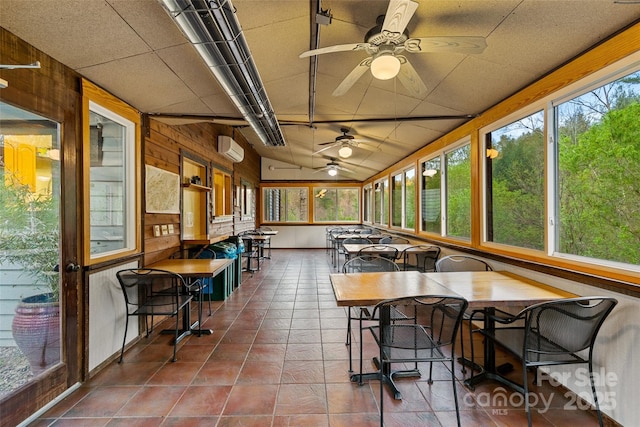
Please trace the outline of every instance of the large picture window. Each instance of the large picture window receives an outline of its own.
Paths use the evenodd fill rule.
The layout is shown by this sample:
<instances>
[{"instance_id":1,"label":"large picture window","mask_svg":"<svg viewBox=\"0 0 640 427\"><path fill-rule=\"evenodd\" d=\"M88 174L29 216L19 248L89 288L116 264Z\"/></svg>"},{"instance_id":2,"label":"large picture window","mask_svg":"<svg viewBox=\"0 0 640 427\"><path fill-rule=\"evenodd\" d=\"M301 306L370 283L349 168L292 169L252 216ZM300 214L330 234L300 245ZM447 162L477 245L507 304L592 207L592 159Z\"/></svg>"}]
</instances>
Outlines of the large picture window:
<instances>
[{"instance_id":1,"label":"large picture window","mask_svg":"<svg viewBox=\"0 0 640 427\"><path fill-rule=\"evenodd\" d=\"M388 226L389 200L389 196L388 179L383 180L377 181L374 185L374 201L373 205L374 213L374 223L379 225Z\"/></svg>"},{"instance_id":2,"label":"large picture window","mask_svg":"<svg viewBox=\"0 0 640 427\"><path fill-rule=\"evenodd\" d=\"M440 165L441 161L440 156L421 163L421 196L420 200L421 206L421 231L433 233L441 234L442 226L441 196L442 174Z\"/></svg>"},{"instance_id":3,"label":"large picture window","mask_svg":"<svg viewBox=\"0 0 640 427\"><path fill-rule=\"evenodd\" d=\"M485 168L486 174L486 241L539 250L544 250L544 225L545 221L544 200L544 111L538 111L526 117L508 124L486 134Z\"/></svg>"},{"instance_id":4,"label":"large picture window","mask_svg":"<svg viewBox=\"0 0 640 427\"><path fill-rule=\"evenodd\" d=\"M319 187L314 189L314 221L319 222L355 222L359 221L359 210L360 206L359 199L360 188L335 188Z\"/></svg>"},{"instance_id":5,"label":"large picture window","mask_svg":"<svg viewBox=\"0 0 640 427\"><path fill-rule=\"evenodd\" d=\"M401 227L407 229L415 229L415 198L416 194L415 175L415 169L411 168L395 175L392 178L392 225L396 227Z\"/></svg>"},{"instance_id":6,"label":"large picture window","mask_svg":"<svg viewBox=\"0 0 640 427\"><path fill-rule=\"evenodd\" d=\"M555 251L573 256L593 258L617 263L640 264L640 216L638 212L640 197L638 186L640 179L640 74L637 66L635 71L609 82L592 87L578 95L554 104L555 134L557 158L557 179L555 201L556 212Z\"/></svg>"},{"instance_id":7,"label":"large picture window","mask_svg":"<svg viewBox=\"0 0 640 427\"><path fill-rule=\"evenodd\" d=\"M444 154L445 174L446 218L446 235L459 238L470 239L471 233L471 171L470 144L469 143Z\"/></svg>"},{"instance_id":8,"label":"large picture window","mask_svg":"<svg viewBox=\"0 0 640 427\"><path fill-rule=\"evenodd\" d=\"M263 218L264 222L308 222L308 187L289 187L279 188L270 187L263 189Z\"/></svg>"}]
</instances>

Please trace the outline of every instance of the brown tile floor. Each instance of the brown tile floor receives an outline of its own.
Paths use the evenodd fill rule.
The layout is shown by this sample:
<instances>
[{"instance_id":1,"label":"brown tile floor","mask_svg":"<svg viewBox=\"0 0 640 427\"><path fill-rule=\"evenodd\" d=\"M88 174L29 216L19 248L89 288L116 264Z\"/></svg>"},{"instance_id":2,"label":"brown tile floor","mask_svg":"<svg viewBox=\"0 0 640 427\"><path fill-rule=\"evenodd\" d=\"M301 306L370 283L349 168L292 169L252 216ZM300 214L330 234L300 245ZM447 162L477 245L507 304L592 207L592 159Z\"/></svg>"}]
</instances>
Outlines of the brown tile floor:
<instances>
[{"instance_id":1,"label":"brown tile floor","mask_svg":"<svg viewBox=\"0 0 640 427\"><path fill-rule=\"evenodd\" d=\"M211 336L190 337L180 345L177 362L171 363L170 337L154 334L148 339L143 339L126 353L123 364L113 363L32 424L36 426L261 426L343 426L354 427L379 425L379 384L376 380L361 386L349 381L347 351L344 344L346 329L346 311L336 306L329 279L330 263L323 250L273 250L273 255L253 277L245 274L242 285L224 302L214 302L215 313L206 319L205 326L214 330ZM449 370L441 365L434 368L434 382L430 386L425 378L398 380L404 399L395 401L388 393L385 399L385 425L390 426L454 426L456 422ZM481 384L472 392L460 382L464 375L456 365L457 389L463 426L526 426L526 417L519 395L492 383ZM572 410L571 399L564 396L561 390L546 385L534 389L536 396L553 397L549 405L539 404L540 412L534 411L534 424L538 426L598 425L592 411ZM369 355L375 354L375 345L367 339L364 351ZM512 375L519 380L520 370L516 369Z\"/></svg>"}]
</instances>

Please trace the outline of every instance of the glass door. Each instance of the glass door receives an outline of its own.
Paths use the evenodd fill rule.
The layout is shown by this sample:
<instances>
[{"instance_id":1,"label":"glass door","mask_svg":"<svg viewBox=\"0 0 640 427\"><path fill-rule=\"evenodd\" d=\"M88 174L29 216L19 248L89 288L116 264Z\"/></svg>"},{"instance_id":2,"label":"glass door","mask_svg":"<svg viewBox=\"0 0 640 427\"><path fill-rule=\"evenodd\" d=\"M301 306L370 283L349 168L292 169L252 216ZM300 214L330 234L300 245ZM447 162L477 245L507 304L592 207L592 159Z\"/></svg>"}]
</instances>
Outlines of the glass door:
<instances>
[{"instance_id":1,"label":"glass door","mask_svg":"<svg viewBox=\"0 0 640 427\"><path fill-rule=\"evenodd\" d=\"M0 356L2 372L0 379L0 402L13 396L19 388L42 379L50 372L61 366L63 346L60 309L64 293L60 288L60 217L61 181L59 123L0 102L0 331Z\"/></svg>"}]
</instances>

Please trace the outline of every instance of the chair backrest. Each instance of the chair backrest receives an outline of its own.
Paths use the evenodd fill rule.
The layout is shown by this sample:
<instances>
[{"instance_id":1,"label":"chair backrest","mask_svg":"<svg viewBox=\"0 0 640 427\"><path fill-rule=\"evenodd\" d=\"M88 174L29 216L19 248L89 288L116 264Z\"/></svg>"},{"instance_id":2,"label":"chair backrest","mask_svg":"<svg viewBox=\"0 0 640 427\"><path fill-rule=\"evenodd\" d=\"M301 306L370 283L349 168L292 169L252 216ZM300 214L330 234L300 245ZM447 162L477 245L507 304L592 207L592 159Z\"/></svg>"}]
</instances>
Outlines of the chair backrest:
<instances>
[{"instance_id":1,"label":"chair backrest","mask_svg":"<svg viewBox=\"0 0 640 427\"><path fill-rule=\"evenodd\" d=\"M430 245L415 245L405 249L400 255L400 258L404 260L405 264L409 264L409 256L416 256L416 267L422 272L436 271L436 265L441 251L441 247Z\"/></svg>"},{"instance_id":2,"label":"chair backrest","mask_svg":"<svg viewBox=\"0 0 640 427\"><path fill-rule=\"evenodd\" d=\"M369 234L373 234L373 229L371 228L360 228L353 231L357 234L365 234L363 235Z\"/></svg>"},{"instance_id":3,"label":"chair backrest","mask_svg":"<svg viewBox=\"0 0 640 427\"><path fill-rule=\"evenodd\" d=\"M372 244L372 241L367 238L361 237L357 238L348 238L343 240L341 244Z\"/></svg>"},{"instance_id":4,"label":"chair backrest","mask_svg":"<svg viewBox=\"0 0 640 427\"><path fill-rule=\"evenodd\" d=\"M158 303L158 305L177 304L180 295L186 288L186 283L180 274L163 270L143 268L122 269L116 273L117 278L121 286L125 302L129 306L137 306L143 303L149 304L153 295L161 294L175 298L175 301L165 299L163 304Z\"/></svg>"},{"instance_id":5,"label":"chair backrest","mask_svg":"<svg viewBox=\"0 0 640 427\"><path fill-rule=\"evenodd\" d=\"M398 257L398 249L387 245L381 244L373 244L359 250L357 254L358 257L369 256L380 256L392 260L396 260Z\"/></svg>"},{"instance_id":6,"label":"chair backrest","mask_svg":"<svg viewBox=\"0 0 640 427\"><path fill-rule=\"evenodd\" d=\"M617 299L606 297L580 297L576 298L558 300L537 304L526 308L522 313L526 314L524 349L524 357L526 361L534 363L539 362L549 362L566 363L566 356L587 349L590 357L597 334L604 321L617 303Z\"/></svg>"},{"instance_id":7,"label":"chair backrest","mask_svg":"<svg viewBox=\"0 0 640 427\"><path fill-rule=\"evenodd\" d=\"M493 271L492 267L482 259L468 255L450 255L442 258L437 261L435 267L436 271L441 272L472 271Z\"/></svg>"},{"instance_id":8,"label":"chair backrest","mask_svg":"<svg viewBox=\"0 0 640 427\"><path fill-rule=\"evenodd\" d=\"M385 236L379 240L379 243L384 244L409 244L410 242L408 239L400 237L392 236Z\"/></svg>"},{"instance_id":9,"label":"chair backrest","mask_svg":"<svg viewBox=\"0 0 640 427\"><path fill-rule=\"evenodd\" d=\"M393 260L375 255L372 256L360 256L352 258L343 264L342 272L345 273L374 272L389 272L400 271L398 266Z\"/></svg>"},{"instance_id":10,"label":"chair backrest","mask_svg":"<svg viewBox=\"0 0 640 427\"><path fill-rule=\"evenodd\" d=\"M424 295L413 297L406 297L386 300L379 303L374 307L372 315L380 319L379 326L381 330L379 334L384 344L408 350L407 355L409 360L414 349L431 349L454 346L459 328L468 305L467 300L461 297L442 295ZM393 309L404 314L411 321L403 322L388 322L380 312L386 308ZM429 340L416 340L415 327L419 328L432 338ZM385 333L385 328L393 328L393 333ZM402 333L405 328L408 333Z\"/></svg>"},{"instance_id":11,"label":"chair backrest","mask_svg":"<svg viewBox=\"0 0 640 427\"><path fill-rule=\"evenodd\" d=\"M216 259L216 252L212 249L208 247L204 247L195 257L197 259Z\"/></svg>"}]
</instances>

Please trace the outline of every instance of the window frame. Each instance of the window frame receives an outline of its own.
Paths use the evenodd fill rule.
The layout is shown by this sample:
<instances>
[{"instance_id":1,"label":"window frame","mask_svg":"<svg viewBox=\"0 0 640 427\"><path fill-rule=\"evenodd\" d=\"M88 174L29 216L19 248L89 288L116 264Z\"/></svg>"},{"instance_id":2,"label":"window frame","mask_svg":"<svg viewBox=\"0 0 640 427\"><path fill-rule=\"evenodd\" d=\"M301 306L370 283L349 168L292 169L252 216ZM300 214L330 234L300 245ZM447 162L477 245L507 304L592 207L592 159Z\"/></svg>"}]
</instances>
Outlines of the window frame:
<instances>
[{"instance_id":1,"label":"window frame","mask_svg":"<svg viewBox=\"0 0 640 427\"><path fill-rule=\"evenodd\" d=\"M83 153L82 160L84 196L83 211L83 224L84 240L83 261L84 265L93 265L135 254L141 253L141 188L143 184L141 180L141 120L139 112L91 83L83 79L82 83L83 87ZM124 230L129 233L125 236L125 248L114 250L94 255L91 254L91 214L90 197L91 181L90 172L91 164L90 141L90 111L93 111L119 123L123 120L127 134L124 148L125 192L127 201L126 206Z\"/></svg>"}]
</instances>

